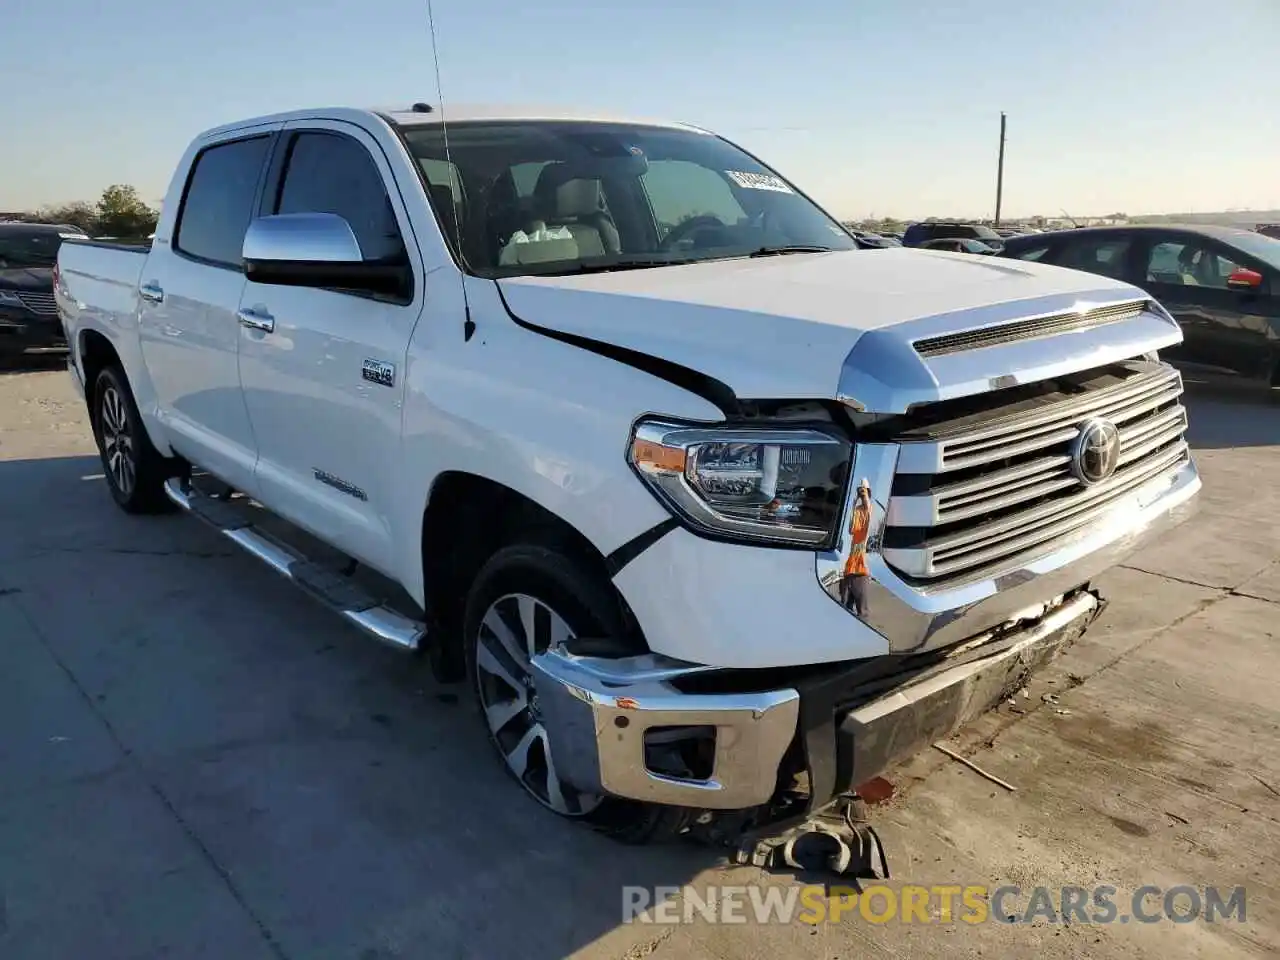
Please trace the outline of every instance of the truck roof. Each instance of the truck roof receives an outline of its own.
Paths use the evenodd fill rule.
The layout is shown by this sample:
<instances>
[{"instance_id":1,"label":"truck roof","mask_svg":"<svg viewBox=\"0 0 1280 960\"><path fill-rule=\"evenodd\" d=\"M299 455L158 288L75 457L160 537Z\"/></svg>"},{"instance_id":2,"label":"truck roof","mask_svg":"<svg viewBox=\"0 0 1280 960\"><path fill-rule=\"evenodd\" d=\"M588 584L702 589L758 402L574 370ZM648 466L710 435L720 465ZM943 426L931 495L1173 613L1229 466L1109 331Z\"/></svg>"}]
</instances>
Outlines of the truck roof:
<instances>
[{"instance_id":1,"label":"truck roof","mask_svg":"<svg viewBox=\"0 0 1280 960\"><path fill-rule=\"evenodd\" d=\"M606 112L550 106L525 106L506 104L462 104L448 103L442 110L438 104L431 104L430 112L415 109L410 105L382 108L329 107L303 109L249 118L205 130L198 139L218 136L251 127L300 120L328 119L366 122L371 118L385 118L400 126L424 126L441 124L442 118L451 124L472 121L565 121L635 124L707 132L696 126L668 120L617 115Z\"/></svg>"}]
</instances>

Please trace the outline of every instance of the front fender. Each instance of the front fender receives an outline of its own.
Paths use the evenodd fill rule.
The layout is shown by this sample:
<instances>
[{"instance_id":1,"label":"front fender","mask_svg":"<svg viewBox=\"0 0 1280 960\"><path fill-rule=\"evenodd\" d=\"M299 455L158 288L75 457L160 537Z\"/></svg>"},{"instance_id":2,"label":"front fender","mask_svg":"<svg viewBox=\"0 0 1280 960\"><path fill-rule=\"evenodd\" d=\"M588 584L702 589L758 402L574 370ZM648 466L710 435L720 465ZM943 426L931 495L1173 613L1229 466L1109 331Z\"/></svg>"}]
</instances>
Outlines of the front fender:
<instances>
[{"instance_id":1,"label":"front fender","mask_svg":"<svg viewBox=\"0 0 1280 960\"><path fill-rule=\"evenodd\" d=\"M447 471L466 471L513 489L571 525L605 555L671 516L634 475L625 457L631 428L637 416L650 412L715 423L724 417L713 404L675 385L624 364L520 328L503 315L478 310L473 297L472 310L478 316L476 337L466 343L459 332L454 345L412 350L407 364L403 441L402 493L394 499L401 513L395 523L398 562L404 587L421 603L423 591L420 549L424 507L437 477Z\"/></svg>"}]
</instances>

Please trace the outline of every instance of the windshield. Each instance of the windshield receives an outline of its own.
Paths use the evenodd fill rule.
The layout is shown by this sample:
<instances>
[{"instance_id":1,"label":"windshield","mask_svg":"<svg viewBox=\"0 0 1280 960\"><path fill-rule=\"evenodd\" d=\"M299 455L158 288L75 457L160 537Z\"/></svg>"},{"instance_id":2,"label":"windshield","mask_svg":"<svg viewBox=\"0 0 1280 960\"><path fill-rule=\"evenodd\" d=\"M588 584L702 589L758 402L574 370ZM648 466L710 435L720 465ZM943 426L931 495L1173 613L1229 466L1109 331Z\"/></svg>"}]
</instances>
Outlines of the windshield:
<instances>
[{"instance_id":1,"label":"windshield","mask_svg":"<svg viewBox=\"0 0 1280 960\"><path fill-rule=\"evenodd\" d=\"M982 240L993 240L998 241L1001 239L1000 235L990 228L978 225L973 228L976 236Z\"/></svg>"},{"instance_id":2,"label":"windshield","mask_svg":"<svg viewBox=\"0 0 1280 960\"><path fill-rule=\"evenodd\" d=\"M66 233L54 230L42 229L16 228L18 229L0 229L0 269L25 268L52 268L56 262L57 252Z\"/></svg>"},{"instance_id":3,"label":"windshield","mask_svg":"<svg viewBox=\"0 0 1280 960\"><path fill-rule=\"evenodd\" d=\"M1232 237L1231 241L1234 246L1275 268L1280 270L1280 241L1264 235L1245 232Z\"/></svg>"},{"instance_id":4,"label":"windshield","mask_svg":"<svg viewBox=\"0 0 1280 960\"><path fill-rule=\"evenodd\" d=\"M448 131L450 164L446 159L443 134L438 126L406 127L402 133L428 184L431 202L457 257L476 275L494 277L648 267L768 253L858 249L848 232L778 175L723 139L696 131L626 124L539 121L450 124Z\"/></svg>"}]
</instances>

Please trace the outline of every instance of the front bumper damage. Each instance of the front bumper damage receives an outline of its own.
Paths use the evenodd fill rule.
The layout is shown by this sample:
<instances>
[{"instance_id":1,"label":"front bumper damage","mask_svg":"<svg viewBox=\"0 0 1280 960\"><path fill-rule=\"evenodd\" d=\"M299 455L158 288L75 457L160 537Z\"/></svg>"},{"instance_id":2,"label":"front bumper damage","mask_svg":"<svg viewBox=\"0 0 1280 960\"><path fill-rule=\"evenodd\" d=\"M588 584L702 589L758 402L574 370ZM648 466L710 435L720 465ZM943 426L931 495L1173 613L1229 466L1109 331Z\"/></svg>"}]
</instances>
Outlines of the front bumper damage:
<instances>
[{"instance_id":1,"label":"front bumper damage","mask_svg":"<svg viewBox=\"0 0 1280 960\"><path fill-rule=\"evenodd\" d=\"M947 736L1000 701L1085 629L1101 609L1101 598L1087 586L1102 570L1119 562L1138 545L1186 520L1194 512L1200 480L1191 462L1152 489L1141 491L1111 514L1104 526L1011 574L970 589L918 596L871 571L875 589L897 587L901 610L909 610L909 649L890 638L888 655L863 660L775 670L726 670L678 662L652 655L618 659L587 658L557 647L533 658L537 686L560 775L580 791L705 810L794 807L794 783L806 784L799 814L814 811L932 741ZM696 775L664 773L650 762L649 737L695 730L714 746L704 770Z\"/></svg>"},{"instance_id":2,"label":"front bumper damage","mask_svg":"<svg viewBox=\"0 0 1280 960\"><path fill-rule=\"evenodd\" d=\"M584 792L708 810L739 810L770 804L784 794L795 774L807 774L809 810L882 773L889 765L987 710L1083 631L1101 607L1098 596L1081 590L1032 623L999 636L980 638L945 654L893 657L829 666L780 689L719 693L691 692L716 671L666 662L651 656L613 660L577 656L557 648L533 658L544 721L556 747L556 768L561 777ZM715 748L709 777L682 778L654 771L646 761L646 732L673 728L713 728Z\"/></svg>"}]
</instances>

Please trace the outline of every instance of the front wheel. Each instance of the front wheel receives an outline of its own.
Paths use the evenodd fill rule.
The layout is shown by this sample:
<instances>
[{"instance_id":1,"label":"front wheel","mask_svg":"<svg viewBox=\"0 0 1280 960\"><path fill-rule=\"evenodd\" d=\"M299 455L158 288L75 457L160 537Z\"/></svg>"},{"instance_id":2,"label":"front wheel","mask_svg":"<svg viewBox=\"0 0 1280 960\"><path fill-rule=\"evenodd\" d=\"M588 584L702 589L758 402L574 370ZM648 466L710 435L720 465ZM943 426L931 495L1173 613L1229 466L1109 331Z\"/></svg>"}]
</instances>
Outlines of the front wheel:
<instances>
[{"instance_id":1,"label":"front wheel","mask_svg":"<svg viewBox=\"0 0 1280 960\"><path fill-rule=\"evenodd\" d=\"M610 584L601 576L591 574L581 562L555 549L533 545L519 545L502 548L483 566L469 593L464 624L468 674L487 733L509 774L542 806L563 817L580 820L626 843L650 843L670 838L688 827L690 810L582 793L560 778L556 768L556 746L543 723L537 681L530 665L532 657L556 643L572 642L576 637L620 637L625 634L621 605Z\"/></svg>"},{"instance_id":2,"label":"front wheel","mask_svg":"<svg viewBox=\"0 0 1280 960\"><path fill-rule=\"evenodd\" d=\"M128 513L158 513L172 507L163 489L164 482L173 475L175 462L162 456L149 439L128 383L122 371L116 367L106 367L98 375L93 385L91 415L93 431L100 454L108 487L115 502Z\"/></svg>"}]
</instances>

